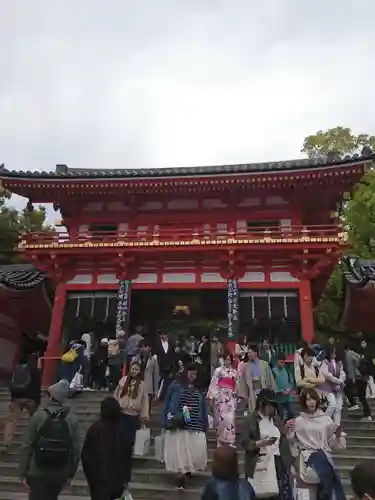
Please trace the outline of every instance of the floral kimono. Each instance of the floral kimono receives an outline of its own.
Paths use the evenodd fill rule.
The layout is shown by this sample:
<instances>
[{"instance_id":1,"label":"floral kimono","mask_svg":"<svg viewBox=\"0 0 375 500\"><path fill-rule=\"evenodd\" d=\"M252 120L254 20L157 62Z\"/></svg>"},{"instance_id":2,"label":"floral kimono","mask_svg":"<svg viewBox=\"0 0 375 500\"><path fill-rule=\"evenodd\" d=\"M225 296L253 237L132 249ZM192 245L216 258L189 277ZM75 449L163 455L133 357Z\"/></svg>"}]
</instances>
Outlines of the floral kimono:
<instances>
[{"instance_id":1,"label":"floral kimono","mask_svg":"<svg viewBox=\"0 0 375 500\"><path fill-rule=\"evenodd\" d=\"M215 428L217 432L219 444L226 443L234 445L236 436L235 431L235 419L236 397L237 373L235 369L222 366L215 370L207 394L207 398L213 401L214 409L214 416Z\"/></svg>"}]
</instances>

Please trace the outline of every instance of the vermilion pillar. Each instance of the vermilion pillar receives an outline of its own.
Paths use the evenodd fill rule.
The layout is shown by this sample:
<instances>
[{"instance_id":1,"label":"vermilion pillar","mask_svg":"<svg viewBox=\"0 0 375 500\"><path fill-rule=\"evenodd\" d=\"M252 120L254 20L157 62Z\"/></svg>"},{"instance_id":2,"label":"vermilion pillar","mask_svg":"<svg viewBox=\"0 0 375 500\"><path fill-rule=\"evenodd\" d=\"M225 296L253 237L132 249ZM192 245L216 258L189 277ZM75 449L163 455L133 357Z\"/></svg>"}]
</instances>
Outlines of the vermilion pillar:
<instances>
[{"instance_id":1,"label":"vermilion pillar","mask_svg":"<svg viewBox=\"0 0 375 500\"><path fill-rule=\"evenodd\" d=\"M42 383L43 387L48 387L55 381L56 371L59 364L59 360L61 353L61 347L60 349L64 313L66 300L66 296L65 283L57 284L50 325L47 349L45 353L45 358L43 370Z\"/></svg>"},{"instance_id":2,"label":"vermilion pillar","mask_svg":"<svg viewBox=\"0 0 375 500\"><path fill-rule=\"evenodd\" d=\"M302 338L307 342L312 342L314 335L314 327L313 308L311 294L311 286L310 281L304 280L300 282L299 291L300 316L301 320L301 324Z\"/></svg>"}]
</instances>

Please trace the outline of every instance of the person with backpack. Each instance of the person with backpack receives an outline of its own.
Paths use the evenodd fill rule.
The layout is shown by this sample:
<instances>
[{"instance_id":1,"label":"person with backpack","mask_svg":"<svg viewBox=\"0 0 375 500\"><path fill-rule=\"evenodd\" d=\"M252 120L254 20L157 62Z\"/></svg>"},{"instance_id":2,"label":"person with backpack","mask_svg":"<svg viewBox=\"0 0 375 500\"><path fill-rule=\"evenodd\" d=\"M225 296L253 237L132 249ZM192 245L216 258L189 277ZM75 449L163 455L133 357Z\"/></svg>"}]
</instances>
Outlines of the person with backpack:
<instances>
[{"instance_id":1,"label":"person with backpack","mask_svg":"<svg viewBox=\"0 0 375 500\"><path fill-rule=\"evenodd\" d=\"M24 410L28 412L30 417L34 414L40 405L41 397L41 373L37 366L37 357L34 353L27 357L27 363L23 365L19 364L14 367L9 389L11 401L10 400L9 412L5 426L4 433L4 453L8 450L13 440L17 423Z\"/></svg>"},{"instance_id":2,"label":"person with backpack","mask_svg":"<svg viewBox=\"0 0 375 500\"><path fill-rule=\"evenodd\" d=\"M48 389L49 403L44 407L39 409L32 417L26 430L22 444L20 460L20 476L24 485L29 491L29 500L57 500L62 490L68 487L77 470L81 451L77 418L64 403L68 397L69 387L69 382L63 379Z\"/></svg>"},{"instance_id":3,"label":"person with backpack","mask_svg":"<svg viewBox=\"0 0 375 500\"><path fill-rule=\"evenodd\" d=\"M346 377L343 366L343 359L344 353L339 348L331 344L326 349L326 358L322 364L321 371L325 379L325 383L319 388L326 396L328 404L326 411L326 415L330 416L338 428L341 424L341 416L343 404L343 393Z\"/></svg>"},{"instance_id":4,"label":"person with backpack","mask_svg":"<svg viewBox=\"0 0 375 500\"><path fill-rule=\"evenodd\" d=\"M319 387L325 383L325 379L323 375L320 370L319 366L314 362L315 353L313 349L309 347L307 347L302 350L300 355L301 359L299 363L295 367L295 379L298 390L307 389L315 389L319 390Z\"/></svg>"}]
</instances>

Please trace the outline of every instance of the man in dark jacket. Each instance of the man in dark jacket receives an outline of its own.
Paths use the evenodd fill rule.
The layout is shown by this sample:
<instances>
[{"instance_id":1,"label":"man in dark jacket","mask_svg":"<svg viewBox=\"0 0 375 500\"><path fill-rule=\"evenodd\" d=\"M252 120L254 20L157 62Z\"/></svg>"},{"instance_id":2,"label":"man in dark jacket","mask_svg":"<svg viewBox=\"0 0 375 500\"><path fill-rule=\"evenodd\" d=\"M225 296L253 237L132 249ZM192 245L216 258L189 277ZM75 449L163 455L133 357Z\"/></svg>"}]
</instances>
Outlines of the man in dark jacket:
<instances>
[{"instance_id":1,"label":"man in dark jacket","mask_svg":"<svg viewBox=\"0 0 375 500\"><path fill-rule=\"evenodd\" d=\"M68 380L62 380L48 388L49 402L47 406L38 410L32 417L26 430L21 449L20 464L20 476L23 483L29 491L29 500L57 500L61 491L69 485L77 470L81 451L79 436L78 421L74 414L64 404L68 396L69 384ZM59 436L51 435L51 418L58 421ZM61 464L61 452L66 452L66 461ZM44 447L41 443L42 439L49 442ZM49 431L48 436L46 428L47 423ZM58 456L55 452L56 447Z\"/></svg>"},{"instance_id":2,"label":"man in dark jacket","mask_svg":"<svg viewBox=\"0 0 375 500\"><path fill-rule=\"evenodd\" d=\"M40 405L41 397L41 373L37 366L37 357L35 353L28 356L26 365L16 365L13 374L10 390L10 396L11 400L9 408L9 412L5 426L4 433L4 448L3 452L7 451L13 440L17 423L24 410L28 412L30 417L34 414ZM26 377L25 381L16 381L16 373L20 373L22 377ZM17 382L19 385L17 388Z\"/></svg>"},{"instance_id":3,"label":"man in dark jacket","mask_svg":"<svg viewBox=\"0 0 375 500\"><path fill-rule=\"evenodd\" d=\"M88 431L85 440L82 451L82 462L83 468L90 490L92 499L111 499L120 498L131 479L131 467L132 445L127 438L126 434L123 429L121 409L118 402L114 398L108 397L101 404L101 411L100 420L92 425Z\"/></svg>"},{"instance_id":4,"label":"man in dark jacket","mask_svg":"<svg viewBox=\"0 0 375 500\"><path fill-rule=\"evenodd\" d=\"M169 340L168 336L165 332L161 332L158 340L155 345L154 352L157 358L160 375L160 387L158 395L159 400L164 401L165 396L170 385L173 381L177 371L177 359L173 343Z\"/></svg>"}]
</instances>

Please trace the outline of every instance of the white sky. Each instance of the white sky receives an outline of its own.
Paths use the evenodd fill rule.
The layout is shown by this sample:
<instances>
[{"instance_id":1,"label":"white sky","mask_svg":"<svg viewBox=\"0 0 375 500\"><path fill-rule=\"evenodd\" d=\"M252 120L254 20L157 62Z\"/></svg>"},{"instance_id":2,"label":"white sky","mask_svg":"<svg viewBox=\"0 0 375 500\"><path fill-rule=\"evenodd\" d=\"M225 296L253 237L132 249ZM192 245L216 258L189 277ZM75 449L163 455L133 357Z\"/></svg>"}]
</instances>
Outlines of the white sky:
<instances>
[{"instance_id":1,"label":"white sky","mask_svg":"<svg viewBox=\"0 0 375 500\"><path fill-rule=\"evenodd\" d=\"M267 0L263 2L247 0L4 0L0 4L0 159L9 169L54 170L56 163L65 163L72 167L131 168L218 164L289 159L298 157L304 137L321 129L342 125L351 127L356 132L375 134L375 103L373 85L375 74L375 0ZM14 197L11 202L22 208L26 201Z\"/></svg>"}]
</instances>

